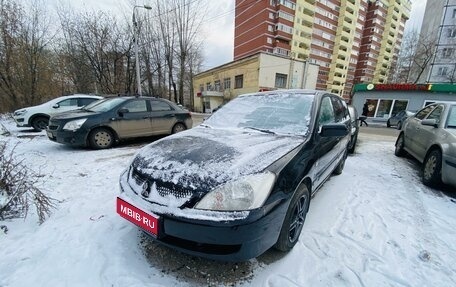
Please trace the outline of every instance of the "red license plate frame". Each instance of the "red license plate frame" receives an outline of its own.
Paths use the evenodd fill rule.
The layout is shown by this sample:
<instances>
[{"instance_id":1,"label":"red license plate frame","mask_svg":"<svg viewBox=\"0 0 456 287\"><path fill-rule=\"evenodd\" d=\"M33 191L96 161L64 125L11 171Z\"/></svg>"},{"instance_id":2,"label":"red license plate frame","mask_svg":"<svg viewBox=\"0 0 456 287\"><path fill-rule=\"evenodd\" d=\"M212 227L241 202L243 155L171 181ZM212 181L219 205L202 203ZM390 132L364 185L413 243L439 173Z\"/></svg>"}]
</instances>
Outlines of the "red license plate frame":
<instances>
[{"instance_id":1,"label":"red license plate frame","mask_svg":"<svg viewBox=\"0 0 456 287\"><path fill-rule=\"evenodd\" d=\"M117 212L120 216L141 228L154 236L158 237L159 231L159 217L150 214L118 197L117 198Z\"/></svg>"}]
</instances>

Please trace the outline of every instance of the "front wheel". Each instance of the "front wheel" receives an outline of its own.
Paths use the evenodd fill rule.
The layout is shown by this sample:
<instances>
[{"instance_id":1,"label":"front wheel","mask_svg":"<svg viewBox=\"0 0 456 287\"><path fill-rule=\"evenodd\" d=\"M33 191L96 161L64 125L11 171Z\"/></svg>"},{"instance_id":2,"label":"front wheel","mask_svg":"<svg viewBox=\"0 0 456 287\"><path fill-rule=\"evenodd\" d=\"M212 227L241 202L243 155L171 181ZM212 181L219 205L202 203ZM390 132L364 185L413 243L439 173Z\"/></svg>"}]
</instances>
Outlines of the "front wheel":
<instances>
[{"instance_id":1,"label":"front wheel","mask_svg":"<svg viewBox=\"0 0 456 287\"><path fill-rule=\"evenodd\" d=\"M296 192L291 200L290 204L288 209L280 232L279 237L274 247L279 250L285 252L291 250L297 242L299 238L301 232L305 221L309 206L310 198L310 193L306 185L302 185Z\"/></svg>"},{"instance_id":2,"label":"front wheel","mask_svg":"<svg viewBox=\"0 0 456 287\"><path fill-rule=\"evenodd\" d=\"M397 125L397 129L400 130L401 130L402 126L402 122L400 120Z\"/></svg>"},{"instance_id":3,"label":"front wheel","mask_svg":"<svg viewBox=\"0 0 456 287\"><path fill-rule=\"evenodd\" d=\"M405 155L404 144L404 137L403 133L401 133L398 138L395 145L395 155L399 157L403 156Z\"/></svg>"},{"instance_id":4,"label":"front wheel","mask_svg":"<svg viewBox=\"0 0 456 287\"><path fill-rule=\"evenodd\" d=\"M35 118L32 121L32 126L35 131L40 131L45 130L49 123L49 119L45 117L40 116Z\"/></svg>"},{"instance_id":5,"label":"front wheel","mask_svg":"<svg viewBox=\"0 0 456 287\"><path fill-rule=\"evenodd\" d=\"M388 120L386 124L388 128L391 127L391 124L389 120Z\"/></svg>"},{"instance_id":6,"label":"front wheel","mask_svg":"<svg viewBox=\"0 0 456 287\"><path fill-rule=\"evenodd\" d=\"M105 128L97 128L90 133L89 138L89 143L91 148L96 149L106 149L112 147L112 146L114 142L114 137L111 131Z\"/></svg>"},{"instance_id":7,"label":"front wheel","mask_svg":"<svg viewBox=\"0 0 456 287\"><path fill-rule=\"evenodd\" d=\"M438 185L441 181L441 177L442 157L441 152L438 150L432 150L427 156L425 159L423 166L423 173L422 180L425 185L429 186L433 186Z\"/></svg>"}]
</instances>

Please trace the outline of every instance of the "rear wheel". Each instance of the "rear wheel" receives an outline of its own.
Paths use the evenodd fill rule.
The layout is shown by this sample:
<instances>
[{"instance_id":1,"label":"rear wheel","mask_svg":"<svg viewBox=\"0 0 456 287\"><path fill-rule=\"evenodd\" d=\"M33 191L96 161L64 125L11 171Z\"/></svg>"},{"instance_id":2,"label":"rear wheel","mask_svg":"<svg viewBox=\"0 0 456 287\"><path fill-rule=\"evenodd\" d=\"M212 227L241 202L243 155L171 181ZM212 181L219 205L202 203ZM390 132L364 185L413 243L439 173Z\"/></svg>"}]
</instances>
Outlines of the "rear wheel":
<instances>
[{"instance_id":1,"label":"rear wheel","mask_svg":"<svg viewBox=\"0 0 456 287\"><path fill-rule=\"evenodd\" d=\"M35 131L40 131L45 130L49 123L49 119L45 117L42 116L38 116L32 120L32 126Z\"/></svg>"},{"instance_id":2,"label":"rear wheel","mask_svg":"<svg viewBox=\"0 0 456 287\"><path fill-rule=\"evenodd\" d=\"M111 131L105 128L97 128L90 133L89 138L89 142L90 146L94 149L106 149L112 147L112 146L114 142L114 137Z\"/></svg>"},{"instance_id":3,"label":"rear wheel","mask_svg":"<svg viewBox=\"0 0 456 287\"><path fill-rule=\"evenodd\" d=\"M388 120L386 124L388 126L386 127L391 127L391 124L389 120Z\"/></svg>"},{"instance_id":4,"label":"rear wheel","mask_svg":"<svg viewBox=\"0 0 456 287\"><path fill-rule=\"evenodd\" d=\"M357 138L358 134L356 134L353 139L352 146L348 149L348 153L353 154L355 150L357 142Z\"/></svg>"},{"instance_id":5,"label":"rear wheel","mask_svg":"<svg viewBox=\"0 0 456 287\"><path fill-rule=\"evenodd\" d=\"M346 157L347 159L347 153L346 151L342 159L337 166L333 172L336 175L340 175L342 172L344 168Z\"/></svg>"},{"instance_id":6,"label":"rear wheel","mask_svg":"<svg viewBox=\"0 0 456 287\"><path fill-rule=\"evenodd\" d=\"M172 129L172 132L173 134L186 130L186 128L184 124L180 123L176 123Z\"/></svg>"},{"instance_id":7,"label":"rear wheel","mask_svg":"<svg viewBox=\"0 0 456 287\"><path fill-rule=\"evenodd\" d=\"M274 247L281 251L288 251L292 249L298 240L304 224L309 206L310 198L310 193L307 187L303 184L296 192L291 200L290 204L288 209L280 232L279 237Z\"/></svg>"},{"instance_id":8,"label":"rear wheel","mask_svg":"<svg viewBox=\"0 0 456 287\"><path fill-rule=\"evenodd\" d=\"M395 145L395 155L399 157L403 156L405 155L404 144L404 137L403 133L401 133L398 138Z\"/></svg>"},{"instance_id":9,"label":"rear wheel","mask_svg":"<svg viewBox=\"0 0 456 287\"><path fill-rule=\"evenodd\" d=\"M397 125L397 129L400 130L401 130L402 126L402 121L399 121Z\"/></svg>"},{"instance_id":10,"label":"rear wheel","mask_svg":"<svg viewBox=\"0 0 456 287\"><path fill-rule=\"evenodd\" d=\"M441 181L442 156L440 151L435 149L430 152L425 159L423 166L423 173L422 180L425 185L429 186L433 186L438 185Z\"/></svg>"}]
</instances>

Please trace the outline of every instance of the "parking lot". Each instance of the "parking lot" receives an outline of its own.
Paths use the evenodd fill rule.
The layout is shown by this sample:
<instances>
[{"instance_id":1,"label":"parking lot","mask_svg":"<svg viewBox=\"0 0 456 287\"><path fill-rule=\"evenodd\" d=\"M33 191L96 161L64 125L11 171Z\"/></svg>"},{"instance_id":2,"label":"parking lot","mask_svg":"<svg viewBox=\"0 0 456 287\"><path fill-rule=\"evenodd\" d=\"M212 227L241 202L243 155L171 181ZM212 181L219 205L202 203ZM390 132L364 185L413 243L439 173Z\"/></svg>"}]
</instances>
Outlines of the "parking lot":
<instances>
[{"instance_id":1,"label":"parking lot","mask_svg":"<svg viewBox=\"0 0 456 287\"><path fill-rule=\"evenodd\" d=\"M5 247L0 250L0 286L7 286L224 286L428 286L455 286L456 250L454 244L454 231L456 227L456 212L454 195L449 189L437 190L423 186L419 178L420 171L414 159L394 157L394 142L398 130L376 126L362 127L356 152L348 158L342 175L331 177L314 197L299 242L291 252L285 253L270 250L258 258L240 263L221 263L185 255L157 244L146 237L135 227L118 216L115 211L119 175L139 148L154 139L144 139L139 142L127 143L109 150L76 149L50 142L44 134L18 130L10 121L2 121L11 131L11 135L0 137L2 141L7 140L10 146L17 144L16 152L29 166L43 174L40 187L58 200L57 207L45 224L37 225L33 209L26 220L19 219L0 223L8 227L8 234L0 233L0 244ZM194 115L196 124L204 116Z\"/></svg>"}]
</instances>

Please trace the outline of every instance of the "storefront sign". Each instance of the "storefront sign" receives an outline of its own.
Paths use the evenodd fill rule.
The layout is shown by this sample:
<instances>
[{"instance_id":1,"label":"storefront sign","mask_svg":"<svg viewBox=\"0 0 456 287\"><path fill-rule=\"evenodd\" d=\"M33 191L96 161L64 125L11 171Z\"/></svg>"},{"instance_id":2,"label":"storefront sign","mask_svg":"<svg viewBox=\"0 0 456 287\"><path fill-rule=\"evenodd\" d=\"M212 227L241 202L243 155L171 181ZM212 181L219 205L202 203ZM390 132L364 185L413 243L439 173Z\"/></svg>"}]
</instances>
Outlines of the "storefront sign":
<instances>
[{"instance_id":1,"label":"storefront sign","mask_svg":"<svg viewBox=\"0 0 456 287\"><path fill-rule=\"evenodd\" d=\"M367 90L385 90L404 91L427 91L431 89L432 85L426 84L374 84L371 84L367 85Z\"/></svg>"}]
</instances>

